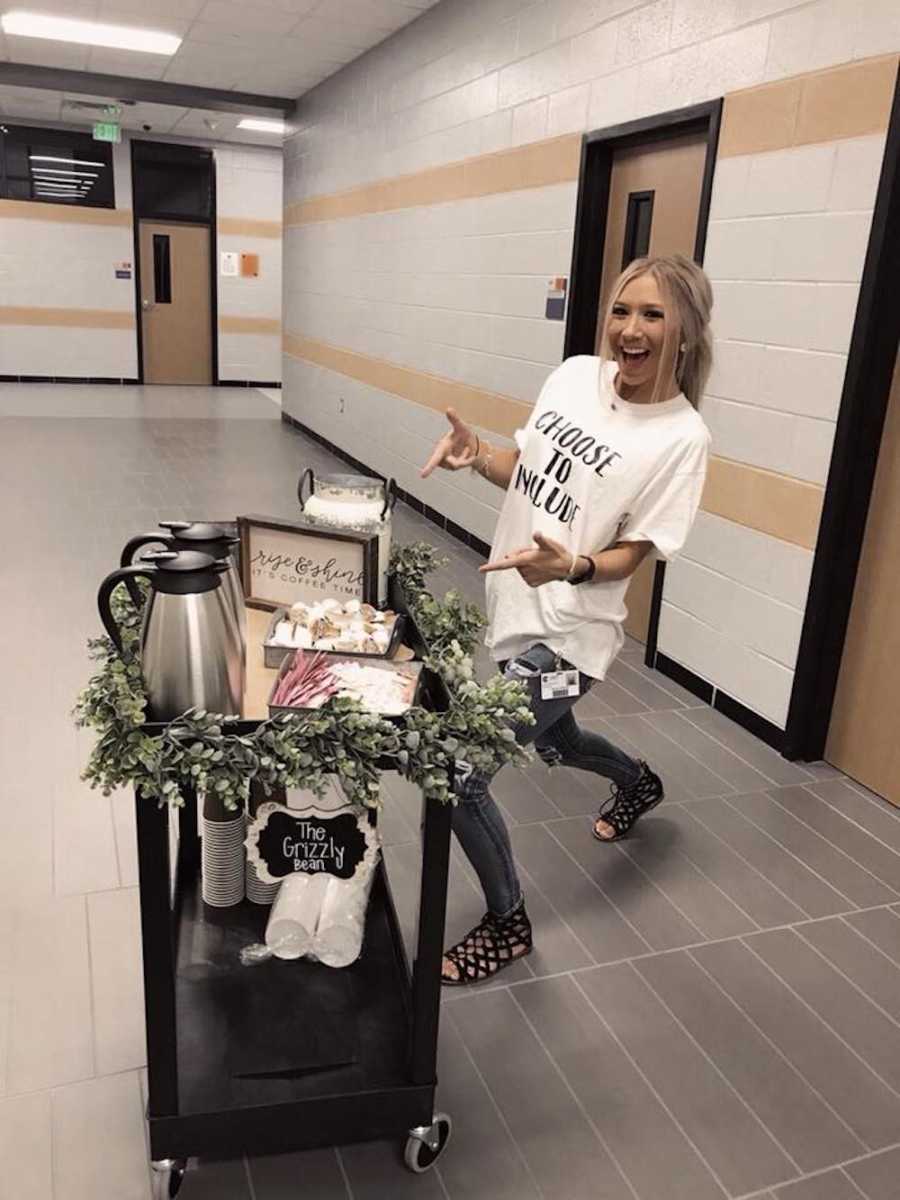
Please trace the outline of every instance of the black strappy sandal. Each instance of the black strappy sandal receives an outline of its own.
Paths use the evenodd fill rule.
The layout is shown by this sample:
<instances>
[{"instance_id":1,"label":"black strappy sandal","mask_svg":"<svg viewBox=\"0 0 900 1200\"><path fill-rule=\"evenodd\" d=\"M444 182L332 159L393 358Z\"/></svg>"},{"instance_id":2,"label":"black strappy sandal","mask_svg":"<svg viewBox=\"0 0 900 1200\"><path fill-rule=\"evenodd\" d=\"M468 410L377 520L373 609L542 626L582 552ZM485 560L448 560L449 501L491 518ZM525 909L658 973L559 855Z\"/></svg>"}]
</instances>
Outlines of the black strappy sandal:
<instances>
[{"instance_id":1,"label":"black strappy sandal","mask_svg":"<svg viewBox=\"0 0 900 1200\"><path fill-rule=\"evenodd\" d=\"M455 978L442 974L441 981L444 986L466 986L488 980L504 968L530 953L533 947L531 926L523 902L504 919L489 913L458 943L446 952L444 957L456 968L459 977Z\"/></svg>"},{"instance_id":2,"label":"black strappy sandal","mask_svg":"<svg viewBox=\"0 0 900 1200\"><path fill-rule=\"evenodd\" d=\"M628 788L612 783L610 797L593 821L592 832L595 839L603 843L611 843L626 837L639 818L660 804L664 798L664 790L661 780L649 767L646 762L641 761L641 774L636 782ZM613 828L614 836L604 837L596 831L596 820L602 820Z\"/></svg>"}]
</instances>

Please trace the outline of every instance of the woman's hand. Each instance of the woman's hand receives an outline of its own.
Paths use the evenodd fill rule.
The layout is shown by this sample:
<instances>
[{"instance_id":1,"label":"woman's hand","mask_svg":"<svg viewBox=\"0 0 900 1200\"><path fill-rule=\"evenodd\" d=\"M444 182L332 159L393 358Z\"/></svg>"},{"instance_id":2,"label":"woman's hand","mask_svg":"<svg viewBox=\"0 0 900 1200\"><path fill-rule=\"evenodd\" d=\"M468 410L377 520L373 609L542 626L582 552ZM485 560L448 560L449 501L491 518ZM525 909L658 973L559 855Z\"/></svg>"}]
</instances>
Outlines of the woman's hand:
<instances>
[{"instance_id":1,"label":"woman's hand","mask_svg":"<svg viewBox=\"0 0 900 1200\"><path fill-rule=\"evenodd\" d=\"M445 411L451 428L437 443L427 463L420 471L420 478L426 478L438 467L449 470L455 471L474 465L477 455L478 439L474 431L459 419L455 410L451 408Z\"/></svg>"},{"instance_id":2,"label":"woman's hand","mask_svg":"<svg viewBox=\"0 0 900 1200\"><path fill-rule=\"evenodd\" d=\"M538 587L549 582L567 579L573 565L573 554L559 543L538 532L532 535L537 546L524 548L508 554L498 561L485 564L478 569L483 573L515 569L530 587Z\"/></svg>"}]
</instances>

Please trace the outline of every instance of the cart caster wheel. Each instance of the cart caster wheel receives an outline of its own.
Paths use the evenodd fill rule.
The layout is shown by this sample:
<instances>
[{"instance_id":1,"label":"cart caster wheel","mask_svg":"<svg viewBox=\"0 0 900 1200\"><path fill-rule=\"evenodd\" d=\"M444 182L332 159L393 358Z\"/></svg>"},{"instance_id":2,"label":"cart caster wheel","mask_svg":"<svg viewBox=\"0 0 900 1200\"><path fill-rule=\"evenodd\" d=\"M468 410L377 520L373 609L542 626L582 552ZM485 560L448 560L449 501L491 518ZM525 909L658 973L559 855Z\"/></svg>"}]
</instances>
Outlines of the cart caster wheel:
<instances>
[{"instance_id":1,"label":"cart caster wheel","mask_svg":"<svg viewBox=\"0 0 900 1200\"><path fill-rule=\"evenodd\" d=\"M180 1189L187 1166L186 1159L162 1159L151 1163L152 1192L153 1200L174 1200Z\"/></svg>"},{"instance_id":2,"label":"cart caster wheel","mask_svg":"<svg viewBox=\"0 0 900 1200\"><path fill-rule=\"evenodd\" d=\"M410 1131L405 1150L404 1161L408 1169L415 1173L423 1173L433 1166L446 1148L452 1132L452 1122L448 1115L441 1113L435 1115L431 1125L418 1127Z\"/></svg>"}]
</instances>

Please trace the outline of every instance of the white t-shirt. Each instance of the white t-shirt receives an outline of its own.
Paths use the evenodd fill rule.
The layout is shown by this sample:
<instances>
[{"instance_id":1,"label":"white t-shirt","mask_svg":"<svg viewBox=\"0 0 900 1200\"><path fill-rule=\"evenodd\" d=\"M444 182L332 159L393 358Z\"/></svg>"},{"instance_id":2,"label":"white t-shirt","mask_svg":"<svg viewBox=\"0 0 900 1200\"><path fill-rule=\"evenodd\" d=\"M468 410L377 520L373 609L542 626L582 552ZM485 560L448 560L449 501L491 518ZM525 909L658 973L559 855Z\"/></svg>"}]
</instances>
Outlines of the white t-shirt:
<instances>
[{"instance_id":1,"label":"white t-shirt","mask_svg":"<svg viewBox=\"0 0 900 1200\"><path fill-rule=\"evenodd\" d=\"M492 547L492 562L513 551L534 546L533 534L539 531L577 554L597 553L619 541L651 541L658 555L669 560L683 547L697 511L704 482L710 435L701 417L683 395L652 405L624 401L614 391L617 364L590 356L576 356L565 361L545 382L526 427L514 435L520 454L503 504ZM572 585L559 580L531 589L515 570L490 573L486 577L488 628L486 643L496 661L509 659L542 641L588 676L601 680L624 641L625 595L629 580Z\"/></svg>"}]
</instances>

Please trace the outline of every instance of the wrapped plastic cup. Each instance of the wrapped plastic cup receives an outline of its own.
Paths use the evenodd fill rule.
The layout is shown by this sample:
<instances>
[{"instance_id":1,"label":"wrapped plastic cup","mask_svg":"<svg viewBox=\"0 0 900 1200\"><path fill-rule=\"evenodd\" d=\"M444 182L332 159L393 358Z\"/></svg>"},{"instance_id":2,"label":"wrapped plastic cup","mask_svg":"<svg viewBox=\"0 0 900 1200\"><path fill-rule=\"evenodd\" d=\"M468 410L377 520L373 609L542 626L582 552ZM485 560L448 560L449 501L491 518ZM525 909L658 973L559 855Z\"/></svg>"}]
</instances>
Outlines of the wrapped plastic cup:
<instances>
[{"instance_id":1,"label":"wrapped plastic cup","mask_svg":"<svg viewBox=\"0 0 900 1200\"><path fill-rule=\"evenodd\" d=\"M275 956L284 959L299 959L311 951L320 911L328 886L328 876L312 876L299 873L283 879L269 918L265 936L266 944Z\"/></svg>"},{"instance_id":2,"label":"wrapped plastic cup","mask_svg":"<svg viewBox=\"0 0 900 1200\"><path fill-rule=\"evenodd\" d=\"M348 966L358 958L361 952L365 928L366 913L373 872L368 872L364 878L355 877L350 880L343 880L333 877L329 878L322 905L316 934L313 945L313 954L325 965L337 968Z\"/></svg>"}]
</instances>

